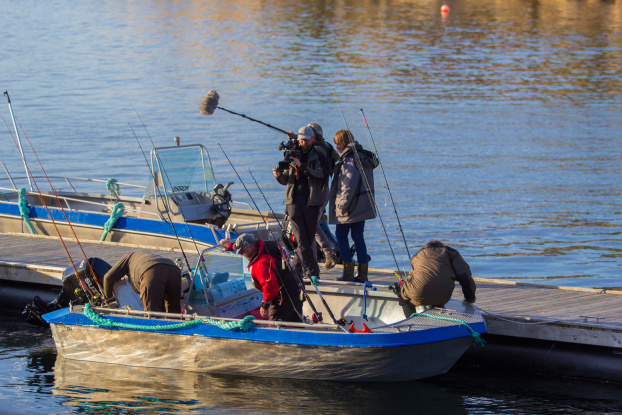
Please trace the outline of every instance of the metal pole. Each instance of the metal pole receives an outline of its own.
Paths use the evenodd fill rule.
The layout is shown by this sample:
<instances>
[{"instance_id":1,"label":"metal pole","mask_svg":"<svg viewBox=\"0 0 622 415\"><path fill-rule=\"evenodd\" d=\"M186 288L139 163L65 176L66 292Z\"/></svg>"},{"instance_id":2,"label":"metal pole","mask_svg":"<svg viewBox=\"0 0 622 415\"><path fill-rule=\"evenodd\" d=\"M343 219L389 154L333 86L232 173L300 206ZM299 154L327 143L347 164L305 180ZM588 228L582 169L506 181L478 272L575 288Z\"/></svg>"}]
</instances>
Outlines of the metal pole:
<instances>
[{"instance_id":1,"label":"metal pole","mask_svg":"<svg viewBox=\"0 0 622 415\"><path fill-rule=\"evenodd\" d=\"M33 191L31 180L30 173L27 167L25 156L23 151L19 134L16 124L9 95L7 90L3 94L6 95L11 116L15 131L19 150L23 161L26 172L28 183L29 183L30 191Z\"/></svg>"}]
</instances>

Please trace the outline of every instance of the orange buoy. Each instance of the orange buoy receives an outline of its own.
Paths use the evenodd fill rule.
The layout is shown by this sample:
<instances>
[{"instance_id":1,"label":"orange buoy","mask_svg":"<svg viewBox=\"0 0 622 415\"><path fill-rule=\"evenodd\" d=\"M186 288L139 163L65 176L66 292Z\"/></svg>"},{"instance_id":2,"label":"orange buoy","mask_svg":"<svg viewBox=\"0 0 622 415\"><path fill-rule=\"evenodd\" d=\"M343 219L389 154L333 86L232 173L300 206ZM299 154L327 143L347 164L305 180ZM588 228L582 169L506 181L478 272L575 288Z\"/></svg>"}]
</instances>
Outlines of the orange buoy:
<instances>
[{"instance_id":1,"label":"orange buoy","mask_svg":"<svg viewBox=\"0 0 622 415\"><path fill-rule=\"evenodd\" d=\"M448 5L442 5L441 8L441 12L444 13L449 13L450 9Z\"/></svg>"}]
</instances>

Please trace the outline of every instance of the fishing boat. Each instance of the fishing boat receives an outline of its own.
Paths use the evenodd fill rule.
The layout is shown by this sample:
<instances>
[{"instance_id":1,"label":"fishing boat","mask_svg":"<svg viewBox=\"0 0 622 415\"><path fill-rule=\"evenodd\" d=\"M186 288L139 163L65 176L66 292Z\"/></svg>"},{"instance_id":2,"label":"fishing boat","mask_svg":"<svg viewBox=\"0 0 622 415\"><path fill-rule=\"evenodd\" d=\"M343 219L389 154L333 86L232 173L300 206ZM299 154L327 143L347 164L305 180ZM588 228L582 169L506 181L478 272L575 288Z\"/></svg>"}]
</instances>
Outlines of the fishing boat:
<instances>
[{"instance_id":1,"label":"fishing boat","mask_svg":"<svg viewBox=\"0 0 622 415\"><path fill-rule=\"evenodd\" d=\"M247 313L261 304L261 296L252 286L241 256L208 249L201 252L194 270L190 289L185 297L186 314L174 314L143 311L135 298L132 306L116 288L121 308L97 307L88 303L67 307L42 316L50 325L58 353L66 359L149 368L174 369L192 372L275 378L340 381L406 381L435 376L447 372L462 355L486 330L482 316L476 307L452 299L442 308L433 308L421 313L406 315L396 295L389 286L353 283L306 280L304 284L307 297L303 307L303 323L255 320ZM322 316L331 316L333 323L322 322Z\"/></svg>"},{"instance_id":2,"label":"fishing boat","mask_svg":"<svg viewBox=\"0 0 622 415\"><path fill-rule=\"evenodd\" d=\"M228 189L233 183L217 184L208 152L203 145L191 145L154 148L151 152L150 175L145 186L118 182L114 179L104 180L54 176L47 177L16 177L10 174L4 163L0 162L7 177L0 177L0 233L27 233L74 238L85 241L91 240L175 249L200 249L216 244L229 230L232 234L253 233L266 239L270 233L275 232L280 235L280 228L273 214L255 211L250 205L233 200ZM36 178L48 188L47 179L52 183L53 191L47 191L41 186L41 192L25 190ZM76 190L77 183L88 185L89 192ZM98 186L109 193L91 191L94 186ZM133 193L138 196L120 195L123 191Z\"/></svg>"}]
</instances>

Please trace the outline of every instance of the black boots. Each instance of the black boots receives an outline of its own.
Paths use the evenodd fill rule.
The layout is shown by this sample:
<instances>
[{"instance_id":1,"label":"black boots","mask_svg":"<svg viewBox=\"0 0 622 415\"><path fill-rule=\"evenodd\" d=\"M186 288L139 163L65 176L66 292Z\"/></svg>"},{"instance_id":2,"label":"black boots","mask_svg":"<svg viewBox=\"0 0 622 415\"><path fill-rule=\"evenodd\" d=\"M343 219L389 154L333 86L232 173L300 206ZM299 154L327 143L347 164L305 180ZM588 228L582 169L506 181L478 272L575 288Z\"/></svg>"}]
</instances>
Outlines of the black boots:
<instances>
[{"instance_id":1,"label":"black boots","mask_svg":"<svg viewBox=\"0 0 622 415\"><path fill-rule=\"evenodd\" d=\"M354 279L355 283L356 282L364 283L368 281L368 263L359 263L358 266L358 271L357 275Z\"/></svg>"},{"instance_id":2,"label":"black boots","mask_svg":"<svg viewBox=\"0 0 622 415\"><path fill-rule=\"evenodd\" d=\"M344 262L343 265L343 273L341 277L337 278L337 281L355 281L354 274L354 262Z\"/></svg>"}]
</instances>

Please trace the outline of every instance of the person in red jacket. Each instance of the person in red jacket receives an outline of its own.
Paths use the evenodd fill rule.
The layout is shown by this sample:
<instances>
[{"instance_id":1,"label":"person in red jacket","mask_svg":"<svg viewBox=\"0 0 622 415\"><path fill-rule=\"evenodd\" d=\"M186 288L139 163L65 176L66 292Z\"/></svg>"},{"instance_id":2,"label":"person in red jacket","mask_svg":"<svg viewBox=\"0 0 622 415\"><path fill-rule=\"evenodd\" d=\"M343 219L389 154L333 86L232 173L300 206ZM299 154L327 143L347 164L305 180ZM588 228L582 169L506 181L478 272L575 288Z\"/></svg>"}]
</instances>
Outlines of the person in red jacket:
<instances>
[{"instance_id":1,"label":"person in red jacket","mask_svg":"<svg viewBox=\"0 0 622 415\"><path fill-rule=\"evenodd\" d=\"M300 298L300 289L295 277L287 267L283 267L282 259L283 255L282 251L277 242L258 240L251 234L241 234L232 245L229 239L220 240L220 244L230 251L234 250L249 260L249 267L253 284L257 290L263 293L262 303L259 309L251 311L251 315L259 319L276 320L296 322L301 322L302 312L302 302Z\"/></svg>"}]
</instances>

